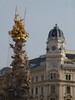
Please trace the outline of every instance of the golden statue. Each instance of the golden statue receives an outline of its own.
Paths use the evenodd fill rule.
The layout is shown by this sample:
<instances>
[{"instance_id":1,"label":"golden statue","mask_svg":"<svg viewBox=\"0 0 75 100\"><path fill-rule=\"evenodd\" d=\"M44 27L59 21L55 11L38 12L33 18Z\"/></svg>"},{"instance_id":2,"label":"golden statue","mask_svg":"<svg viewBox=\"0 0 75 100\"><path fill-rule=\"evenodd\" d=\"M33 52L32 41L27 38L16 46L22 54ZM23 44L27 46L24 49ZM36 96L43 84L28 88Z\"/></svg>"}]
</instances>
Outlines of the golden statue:
<instances>
[{"instance_id":1,"label":"golden statue","mask_svg":"<svg viewBox=\"0 0 75 100\"><path fill-rule=\"evenodd\" d=\"M24 20L22 19L18 19L18 15L15 15L14 21L15 25L14 25L12 30L10 31L9 32L9 36L10 34L13 39L13 41L16 41L14 42L18 41L22 40L20 41L25 41L26 43L26 37L27 39L28 35L26 32L25 28L23 27L25 27L22 22Z\"/></svg>"}]
</instances>

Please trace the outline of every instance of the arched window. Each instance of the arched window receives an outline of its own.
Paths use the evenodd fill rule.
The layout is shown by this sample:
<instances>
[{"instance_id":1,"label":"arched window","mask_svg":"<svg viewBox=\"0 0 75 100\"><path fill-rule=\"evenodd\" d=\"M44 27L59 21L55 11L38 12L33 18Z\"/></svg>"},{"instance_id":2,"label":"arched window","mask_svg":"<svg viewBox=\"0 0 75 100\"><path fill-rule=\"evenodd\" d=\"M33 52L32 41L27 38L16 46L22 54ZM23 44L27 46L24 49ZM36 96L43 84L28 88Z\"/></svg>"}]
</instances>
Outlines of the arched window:
<instances>
[{"instance_id":1,"label":"arched window","mask_svg":"<svg viewBox=\"0 0 75 100\"><path fill-rule=\"evenodd\" d=\"M66 80L71 80L71 74L66 74Z\"/></svg>"},{"instance_id":2,"label":"arched window","mask_svg":"<svg viewBox=\"0 0 75 100\"><path fill-rule=\"evenodd\" d=\"M57 73L50 73L50 79L57 79Z\"/></svg>"},{"instance_id":3,"label":"arched window","mask_svg":"<svg viewBox=\"0 0 75 100\"><path fill-rule=\"evenodd\" d=\"M52 79L54 79L54 76L52 72L50 75L51 80Z\"/></svg>"},{"instance_id":4,"label":"arched window","mask_svg":"<svg viewBox=\"0 0 75 100\"><path fill-rule=\"evenodd\" d=\"M66 73L66 80L68 80L68 75Z\"/></svg>"},{"instance_id":5,"label":"arched window","mask_svg":"<svg viewBox=\"0 0 75 100\"><path fill-rule=\"evenodd\" d=\"M56 70L52 70L48 72L48 79L53 80L59 79L58 78L58 71Z\"/></svg>"},{"instance_id":6,"label":"arched window","mask_svg":"<svg viewBox=\"0 0 75 100\"><path fill-rule=\"evenodd\" d=\"M54 73L54 79L56 79L56 73Z\"/></svg>"},{"instance_id":7,"label":"arched window","mask_svg":"<svg viewBox=\"0 0 75 100\"><path fill-rule=\"evenodd\" d=\"M71 75L69 73L69 80L71 80Z\"/></svg>"}]
</instances>

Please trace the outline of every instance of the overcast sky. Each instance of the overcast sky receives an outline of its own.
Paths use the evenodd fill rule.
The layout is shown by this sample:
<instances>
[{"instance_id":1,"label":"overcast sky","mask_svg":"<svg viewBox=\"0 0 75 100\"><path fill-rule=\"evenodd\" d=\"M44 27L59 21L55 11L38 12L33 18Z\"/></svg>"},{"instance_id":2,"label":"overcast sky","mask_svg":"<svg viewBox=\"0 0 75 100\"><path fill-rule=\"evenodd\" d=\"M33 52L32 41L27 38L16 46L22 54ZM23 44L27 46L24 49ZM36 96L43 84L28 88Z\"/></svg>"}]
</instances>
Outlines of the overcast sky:
<instances>
[{"instance_id":1,"label":"overcast sky","mask_svg":"<svg viewBox=\"0 0 75 100\"><path fill-rule=\"evenodd\" d=\"M56 23L57 23L59 27L63 32L66 39L66 49L75 50L75 0L0 0L0 49L1 47L0 54L0 68L2 68L8 66L11 64L10 57L11 59L12 52L11 48L9 46L10 43L12 43L12 40L8 34L8 31L11 30L14 24L14 19L16 4L19 11L19 13L22 19L24 16L25 7L27 9L26 12L26 20L25 22L26 26L26 30L29 34L29 39L28 37L26 48L27 54L29 59L32 59L40 56L46 53L46 43L49 31L53 28Z\"/></svg>"}]
</instances>

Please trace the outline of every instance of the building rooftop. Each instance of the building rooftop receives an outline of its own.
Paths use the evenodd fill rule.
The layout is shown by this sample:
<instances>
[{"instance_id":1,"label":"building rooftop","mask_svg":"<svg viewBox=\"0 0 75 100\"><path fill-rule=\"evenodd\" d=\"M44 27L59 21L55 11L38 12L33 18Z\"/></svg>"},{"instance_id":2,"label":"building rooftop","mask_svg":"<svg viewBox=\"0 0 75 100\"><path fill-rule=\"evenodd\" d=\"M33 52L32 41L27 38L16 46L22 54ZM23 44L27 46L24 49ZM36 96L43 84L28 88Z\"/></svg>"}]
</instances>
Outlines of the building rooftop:
<instances>
[{"instance_id":1,"label":"building rooftop","mask_svg":"<svg viewBox=\"0 0 75 100\"><path fill-rule=\"evenodd\" d=\"M46 58L44 57L39 57L34 59L33 59L29 61L30 65L30 68L32 68L40 66L41 63L46 61Z\"/></svg>"},{"instance_id":2,"label":"building rooftop","mask_svg":"<svg viewBox=\"0 0 75 100\"><path fill-rule=\"evenodd\" d=\"M46 61L46 57L42 55L43 56L41 56L37 58L32 59L29 61L30 67L31 68L40 67L40 65L41 63ZM67 50L66 52L66 56L67 58L72 60L75 59L75 51L71 50ZM73 51L73 52L72 53L72 51Z\"/></svg>"}]
</instances>

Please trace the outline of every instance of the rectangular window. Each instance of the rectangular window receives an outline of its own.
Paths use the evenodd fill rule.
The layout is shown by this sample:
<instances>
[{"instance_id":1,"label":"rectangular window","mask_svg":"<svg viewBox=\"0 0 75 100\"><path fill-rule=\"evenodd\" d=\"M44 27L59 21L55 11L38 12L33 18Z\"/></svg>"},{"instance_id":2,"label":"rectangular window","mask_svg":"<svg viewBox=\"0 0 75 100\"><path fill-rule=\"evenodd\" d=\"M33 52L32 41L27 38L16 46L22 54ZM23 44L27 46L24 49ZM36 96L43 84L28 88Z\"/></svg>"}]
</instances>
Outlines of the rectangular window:
<instances>
[{"instance_id":1,"label":"rectangular window","mask_svg":"<svg viewBox=\"0 0 75 100\"><path fill-rule=\"evenodd\" d=\"M55 85L51 85L51 93L55 93Z\"/></svg>"},{"instance_id":2,"label":"rectangular window","mask_svg":"<svg viewBox=\"0 0 75 100\"><path fill-rule=\"evenodd\" d=\"M36 86L36 90L35 91L37 96L38 94L38 88Z\"/></svg>"},{"instance_id":3,"label":"rectangular window","mask_svg":"<svg viewBox=\"0 0 75 100\"><path fill-rule=\"evenodd\" d=\"M68 100L72 100L70 99L65 99Z\"/></svg>"},{"instance_id":4,"label":"rectangular window","mask_svg":"<svg viewBox=\"0 0 75 100\"><path fill-rule=\"evenodd\" d=\"M44 75L41 75L41 81L44 81Z\"/></svg>"},{"instance_id":5,"label":"rectangular window","mask_svg":"<svg viewBox=\"0 0 75 100\"><path fill-rule=\"evenodd\" d=\"M41 93L42 95L44 91L43 90L43 86L41 86Z\"/></svg>"},{"instance_id":6,"label":"rectangular window","mask_svg":"<svg viewBox=\"0 0 75 100\"><path fill-rule=\"evenodd\" d=\"M38 82L38 76L36 76L36 82Z\"/></svg>"},{"instance_id":7,"label":"rectangular window","mask_svg":"<svg viewBox=\"0 0 75 100\"><path fill-rule=\"evenodd\" d=\"M51 98L50 100L55 100L55 98Z\"/></svg>"},{"instance_id":8,"label":"rectangular window","mask_svg":"<svg viewBox=\"0 0 75 100\"><path fill-rule=\"evenodd\" d=\"M71 93L71 87L70 86L66 86L66 93Z\"/></svg>"},{"instance_id":9,"label":"rectangular window","mask_svg":"<svg viewBox=\"0 0 75 100\"><path fill-rule=\"evenodd\" d=\"M34 83L34 77L32 77L32 83Z\"/></svg>"},{"instance_id":10,"label":"rectangular window","mask_svg":"<svg viewBox=\"0 0 75 100\"><path fill-rule=\"evenodd\" d=\"M33 95L33 86L31 89L31 95Z\"/></svg>"}]
</instances>

